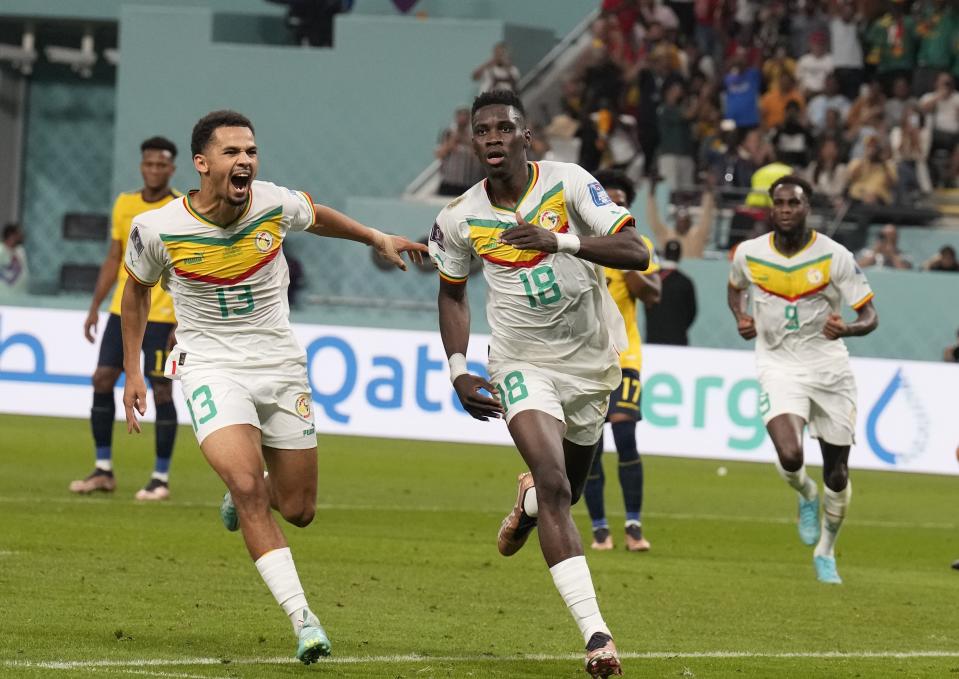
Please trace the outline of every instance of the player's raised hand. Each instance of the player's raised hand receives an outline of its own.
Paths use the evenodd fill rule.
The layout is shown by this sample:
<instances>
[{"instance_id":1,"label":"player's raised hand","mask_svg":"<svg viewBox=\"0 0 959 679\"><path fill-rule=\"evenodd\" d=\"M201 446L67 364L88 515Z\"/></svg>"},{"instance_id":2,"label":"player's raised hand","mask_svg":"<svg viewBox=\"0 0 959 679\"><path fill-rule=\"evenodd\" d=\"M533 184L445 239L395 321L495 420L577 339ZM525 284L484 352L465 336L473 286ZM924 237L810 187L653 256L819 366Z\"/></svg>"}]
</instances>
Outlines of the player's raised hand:
<instances>
[{"instance_id":1,"label":"player's raised hand","mask_svg":"<svg viewBox=\"0 0 959 679\"><path fill-rule=\"evenodd\" d=\"M403 237L390 235L377 232L373 245L374 248L379 255L402 270L407 271L407 265L402 258L401 253L408 253L411 260L417 263L421 263L423 253L428 253L428 246L413 242Z\"/></svg>"},{"instance_id":2,"label":"player's raised hand","mask_svg":"<svg viewBox=\"0 0 959 679\"><path fill-rule=\"evenodd\" d=\"M134 374L127 373L124 390L123 400L125 411L128 433L141 433L141 428L136 413L138 413L142 416L146 410L146 386L142 374L138 373Z\"/></svg>"},{"instance_id":3,"label":"player's raised hand","mask_svg":"<svg viewBox=\"0 0 959 679\"><path fill-rule=\"evenodd\" d=\"M98 310L91 310L85 320L83 325L84 335L88 342L93 343L95 342L95 337L97 330L99 315Z\"/></svg>"},{"instance_id":4,"label":"player's raised hand","mask_svg":"<svg viewBox=\"0 0 959 679\"><path fill-rule=\"evenodd\" d=\"M828 339L835 340L848 335L848 327L839 314L834 313L829 315L823 329L823 335Z\"/></svg>"},{"instance_id":5,"label":"player's raised hand","mask_svg":"<svg viewBox=\"0 0 959 679\"><path fill-rule=\"evenodd\" d=\"M535 250L548 253L555 253L558 249L556 234L547 229L533 225L526 221L520 213L516 211L517 226L506 229L500 237L500 242L521 250Z\"/></svg>"},{"instance_id":6,"label":"player's raised hand","mask_svg":"<svg viewBox=\"0 0 959 679\"><path fill-rule=\"evenodd\" d=\"M501 404L496 396L497 392L495 386L481 377L468 373L464 373L456 378L453 385L459 399L465 410L474 418L485 422L490 418L501 418L503 413ZM483 395L480 390L488 392L492 397Z\"/></svg>"},{"instance_id":7,"label":"player's raised hand","mask_svg":"<svg viewBox=\"0 0 959 679\"><path fill-rule=\"evenodd\" d=\"M743 339L748 340L754 339L757 335L754 317L742 313L737 319L737 328L738 332Z\"/></svg>"}]
</instances>

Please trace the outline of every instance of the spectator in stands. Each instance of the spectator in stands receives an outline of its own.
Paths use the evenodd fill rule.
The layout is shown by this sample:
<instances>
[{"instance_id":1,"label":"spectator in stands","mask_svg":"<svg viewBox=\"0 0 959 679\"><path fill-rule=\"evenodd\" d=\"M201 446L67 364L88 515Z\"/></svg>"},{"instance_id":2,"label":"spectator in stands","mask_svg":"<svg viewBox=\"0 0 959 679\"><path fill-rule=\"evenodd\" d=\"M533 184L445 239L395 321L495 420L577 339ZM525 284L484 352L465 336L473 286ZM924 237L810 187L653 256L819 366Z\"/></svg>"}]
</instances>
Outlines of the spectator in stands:
<instances>
[{"instance_id":1,"label":"spectator in stands","mask_svg":"<svg viewBox=\"0 0 959 679\"><path fill-rule=\"evenodd\" d=\"M764 61L762 69L763 81L767 91L776 88L780 88L780 78L785 73L795 80L796 70L796 62L788 55L786 45L781 43L775 46L773 56Z\"/></svg>"},{"instance_id":2,"label":"spectator in stands","mask_svg":"<svg viewBox=\"0 0 959 679\"><path fill-rule=\"evenodd\" d=\"M790 17L789 27L791 51L795 55L802 55L806 53L816 34L828 34L829 29L828 18L822 11L818 0L803 0L802 11L794 12Z\"/></svg>"},{"instance_id":3,"label":"spectator in stands","mask_svg":"<svg viewBox=\"0 0 959 679\"><path fill-rule=\"evenodd\" d=\"M746 131L758 126L760 121L759 110L760 74L756 67L746 65L746 50L739 49L733 54L728 71L723 80L723 86L726 98L725 103L726 116L734 121L739 130Z\"/></svg>"},{"instance_id":4,"label":"spectator in stands","mask_svg":"<svg viewBox=\"0 0 959 679\"><path fill-rule=\"evenodd\" d=\"M762 125L764 129L771 130L781 125L785 122L787 104L796 103L802 110L805 106L805 98L799 90L793 77L786 73L781 73L778 86L771 87L760 99L759 106L762 117Z\"/></svg>"},{"instance_id":5,"label":"spectator in stands","mask_svg":"<svg viewBox=\"0 0 959 679\"><path fill-rule=\"evenodd\" d=\"M829 24L830 42L835 74L839 82L840 92L851 101L857 98L863 79L863 54L862 43L859 36L860 28L853 0L840 0L832 2Z\"/></svg>"},{"instance_id":6,"label":"spectator in stands","mask_svg":"<svg viewBox=\"0 0 959 679\"><path fill-rule=\"evenodd\" d=\"M696 21L695 32L695 40L698 47L703 54L710 55L714 60L718 60L721 50L721 43L718 30L723 4L720 0L694 0L694 12Z\"/></svg>"},{"instance_id":7,"label":"spectator in stands","mask_svg":"<svg viewBox=\"0 0 959 679\"><path fill-rule=\"evenodd\" d=\"M876 73L886 93L890 92L895 78L901 76L909 78L915 65L914 57L916 50L916 26L914 18L906 14L906 0L891 0L889 12L883 15L872 24L867 32L866 39L873 51L876 61Z\"/></svg>"},{"instance_id":8,"label":"spectator in stands","mask_svg":"<svg viewBox=\"0 0 959 679\"><path fill-rule=\"evenodd\" d=\"M957 332L957 342L950 346L946 347L943 353L943 360L947 362L951 362L955 363L959 362L959 332ZM959 571L959 559L951 566Z\"/></svg>"},{"instance_id":9,"label":"spectator in stands","mask_svg":"<svg viewBox=\"0 0 959 679\"><path fill-rule=\"evenodd\" d=\"M693 157L695 151L692 124L696 114L696 100L685 99L685 91L682 81L674 80L669 83L664 93L663 103L659 110L658 119L660 141L659 146L658 169L660 174L671 189L693 185L695 168Z\"/></svg>"},{"instance_id":10,"label":"spectator in stands","mask_svg":"<svg viewBox=\"0 0 959 679\"><path fill-rule=\"evenodd\" d=\"M835 142L838 149L839 158L845 162L849 156L849 144L847 140L847 131L843 124L839 112L833 108L826 111L824 127L815 134L816 138L817 144L821 145L827 139Z\"/></svg>"},{"instance_id":11,"label":"spectator in stands","mask_svg":"<svg viewBox=\"0 0 959 679\"><path fill-rule=\"evenodd\" d=\"M955 179L955 165L948 161L954 157L959 146L959 93L955 88L953 76L948 73L942 73L937 77L935 90L922 96L919 101L919 110L929 118L931 130L930 156L933 161L934 178L937 186L951 186ZM944 158L945 162L936 163L937 156Z\"/></svg>"},{"instance_id":12,"label":"spectator in stands","mask_svg":"<svg viewBox=\"0 0 959 679\"><path fill-rule=\"evenodd\" d=\"M816 193L837 201L841 199L845 193L848 180L848 173L846 165L841 162L838 143L833 139L827 139L822 141L819 147L816 160L808 166L805 174Z\"/></svg>"},{"instance_id":13,"label":"spectator in stands","mask_svg":"<svg viewBox=\"0 0 959 679\"><path fill-rule=\"evenodd\" d=\"M626 172L632 177L638 173L630 168L634 163L639 164L639 149L636 142L637 137L636 120L633 116L618 112L612 101L602 101L598 110L594 111L579 129L581 144L579 160L580 166L590 172L600 169L614 169Z\"/></svg>"},{"instance_id":14,"label":"spectator in stands","mask_svg":"<svg viewBox=\"0 0 959 679\"><path fill-rule=\"evenodd\" d=\"M930 135L929 130L923 128L920 115L915 105L911 105L902 111L900 119L890 132L889 138L892 161L896 164L897 176L897 202L901 204L909 204L920 194L930 193L932 187L927 162Z\"/></svg>"},{"instance_id":15,"label":"spectator in stands","mask_svg":"<svg viewBox=\"0 0 959 679\"><path fill-rule=\"evenodd\" d=\"M8 223L4 228L2 234L3 243L0 249L0 296L23 293L27 291L29 275L26 254L23 246L25 238L21 225L14 223Z\"/></svg>"},{"instance_id":16,"label":"spectator in stands","mask_svg":"<svg viewBox=\"0 0 959 679\"><path fill-rule=\"evenodd\" d=\"M434 153L435 157L440 160L440 184L437 193L443 196L459 196L484 177L483 169L472 148L472 138L469 107L461 107L456 110L452 124L441 132L438 145Z\"/></svg>"},{"instance_id":17,"label":"spectator in stands","mask_svg":"<svg viewBox=\"0 0 959 679\"><path fill-rule=\"evenodd\" d=\"M888 127L886 123L885 118L881 110L876 110L858 126L850 126L846 134L847 139L851 140L853 145L849 155L850 159L858 159L864 157L866 150L866 141L871 138L886 139Z\"/></svg>"},{"instance_id":18,"label":"spectator in stands","mask_svg":"<svg viewBox=\"0 0 959 679\"><path fill-rule=\"evenodd\" d=\"M889 157L889 152L876 135L872 135L865 140L863 157L853 159L849 164L849 197L861 203L869 205L880 204L891 205L897 180L897 174L895 166Z\"/></svg>"},{"instance_id":19,"label":"spectator in stands","mask_svg":"<svg viewBox=\"0 0 959 679\"><path fill-rule=\"evenodd\" d=\"M287 26L291 31L297 44L305 46L324 47L333 47L333 22L336 14L351 11L353 0L267 0L274 3L288 6L286 21Z\"/></svg>"},{"instance_id":20,"label":"spectator in stands","mask_svg":"<svg viewBox=\"0 0 959 679\"><path fill-rule=\"evenodd\" d=\"M931 271L952 272L959 272L959 263L957 260L956 249L949 245L941 247L938 253L926 261L922 266L923 270Z\"/></svg>"},{"instance_id":21,"label":"spectator in stands","mask_svg":"<svg viewBox=\"0 0 959 679\"><path fill-rule=\"evenodd\" d=\"M916 30L919 41L917 57L917 67L913 79L914 91L917 95L933 90L938 72L948 71L959 58L959 41L956 36L959 32L959 14L954 3L948 7L945 0L930 0L921 11Z\"/></svg>"},{"instance_id":22,"label":"spectator in stands","mask_svg":"<svg viewBox=\"0 0 959 679\"><path fill-rule=\"evenodd\" d=\"M898 125L904 110L916 106L916 100L911 94L910 84L908 79L904 77L899 77L894 80L892 91L892 95L886 99L884 106L884 112L885 120L891 124Z\"/></svg>"},{"instance_id":23,"label":"spectator in stands","mask_svg":"<svg viewBox=\"0 0 959 679\"><path fill-rule=\"evenodd\" d=\"M638 106L639 142L646 159L647 164L651 166L656 154L660 138L658 119L659 108L662 103L662 96L671 82L681 79L673 68L667 47L659 46L651 53L648 60L648 67L641 68L637 77L639 96Z\"/></svg>"},{"instance_id":24,"label":"spectator in stands","mask_svg":"<svg viewBox=\"0 0 959 679\"><path fill-rule=\"evenodd\" d=\"M788 33L788 20L786 4L781 0L773 0L761 8L759 12L759 26L757 30L757 39L766 55L771 55L771 59L767 56L766 63L775 62L774 70L786 68L795 76L795 62L789 54L788 42L782 38ZM771 77L767 77L764 63L764 76L768 87L778 79L778 73Z\"/></svg>"},{"instance_id":25,"label":"spectator in stands","mask_svg":"<svg viewBox=\"0 0 959 679\"><path fill-rule=\"evenodd\" d=\"M775 153L782 162L795 167L804 167L811 161L814 147L814 140L808 124L803 118L800 106L795 100L787 103L785 121L775 129L772 141Z\"/></svg>"},{"instance_id":26,"label":"spectator in stands","mask_svg":"<svg viewBox=\"0 0 959 679\"><path fill-rule=\"evenodd\" d=\"M646 323L646 343L688 346L688 331L695 320L697 313L697 304L695 287L691 279L678 269L678 265L682 255L682 246L679 240L671 240L665 243L660 273L662 284L661 298L659 303L645 307Z\"/></svg>"},{"instance_id":27,"label":"spectator in stands","mask_svg":"<svg viewBox=\"0 0 959 679\"><path fill-rule=\"evenodd\" d=\"M769 194L769 189L775 181L784 176L793 174L792 166L777 159L773 153L770 162L757 169L752 175L750 184L751 190L745 201L745 205L766 210L772 208L772 200Z\"/></svg>"},{"instance_id":28,"label":"spectator in stands","mask_svg":"<svg viewBox=\"0 0 959 679\"><path fill-rule=\"evenodd\" d=\"M807 99L812 97L824 91L825 87L826 77L834 71L834 64L832 56L828 51L826 32L817 32L810 36L809 50L797 61L796 74L800 90Z\"/></svg>"},{"instance_id":29,"label":"spectator in stands","mask_svg":"<svg viewBox=\"0 0 959 679\"><path fill-rule=\"evenodd\" d=\"M884 116L885 97L878 81L870 81L852 103L846 121L847 126L851 129L855 129L864 124L867 119L872 119L875 115Z\"/></svg>"},{"instance_id":30,"label":"spectator in stands","mask_svg":"<svg viewBox=\"0 0 959 679\"><path fill-rule=\"evenodd\" d=\"M760 47L756 42L751 29L744 27L740 27L734 38L727 41L724 57L728 63L741 54L742 64L744 68L761 68L763 55Z\"/></svg>"},{"instance_id":31,"label":"spectator in stands","mask_svg":"<svg viewBox=\"0 0 959 679\"><path fill-rule=\"evenodd\" d=\"M521 72L512 62L508 46L503 41L495 45L490 59L477 67L472 74L472 79L479 82L479 93L495 90L502 90L517 91Z\"/></svg>"},{"instance_id":32,"label":"spectator in stands","mask_svg":"<svg viewBox=\"0 0 959 679\"><path fill-rule=\"evenodd\" d=\"M743 137L737 148L737 155L736 162L734 167L732 185L738 187L746 188L751 186L753 177L760 168L770 163L774 158L773 150L770 144L758 130L750 130Z\"/></svg>"},{"instance_id":33,"label":"spectator in stands","mask_svg":"<svg viewBox=\"0 0 959 679\"><path fill-rule=\"evenodd\" d=\"M840 121L844 121L851 106L850 101L841 93L839 80L834 73L828 75L825 80L823 92L813 97L808 105L807 112L810 125L817 133L822 131L826 123L826 113L830 110L835 110L839 112Z\"/></svg>"},{"instance_id":34,"label":"spectator in stands","mask_svg":"<svg viewBox=\"0 0 959 679\"><path fill-rule=\"evenodd\" d=\"M911 269L913 265L909 259L898 247L898 233L896 227L892 224L886 224L880 231L876 241L872 246L862 249L857 257L858 265L865 268L870 267L901 269Z\"/></svg>"},{"instance_id":35,"label":"spectator in stands","mask_svg":"<svg viewBox=\"0 0 959 679\"><path fill-rule=\"evenodd\" d=\"M689 259L701 259L710 240L715 210L714 182L707 172L707 186L703 194L699 219L694 227L687 207L683 205L677 206L675 217L675 228L668 227L661 219L656 200L656 178L651 176L646 206L646 218L659 247L664 249L671 240L679 243Z\"/></svg>"},{"instance_id":36,"label":"spectator in stands","mask_svg":"<svg viewBox=\"0 0 959 679\"><path fill-rule=\"evenodd\" d=\"M718 129L701 140L699 165L707 172L718 178L718 184L722 186L734 186L739 147L735 122L729 119L719 121Z\"/></svg>"}]
</instances>

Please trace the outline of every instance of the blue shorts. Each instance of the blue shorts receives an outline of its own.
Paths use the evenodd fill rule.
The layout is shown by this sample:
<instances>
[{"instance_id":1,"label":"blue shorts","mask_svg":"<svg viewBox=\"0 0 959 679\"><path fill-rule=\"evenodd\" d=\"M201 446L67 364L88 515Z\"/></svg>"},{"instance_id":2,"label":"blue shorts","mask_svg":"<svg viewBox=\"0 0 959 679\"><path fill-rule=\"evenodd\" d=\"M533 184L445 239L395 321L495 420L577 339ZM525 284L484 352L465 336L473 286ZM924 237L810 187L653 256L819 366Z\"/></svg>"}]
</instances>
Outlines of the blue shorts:
<instances>
[{"instance_id":1,"label":"blue shorts","mask_svg":"<svg viewBox=\"0 0 959 679\"><path fill-rule=\"evenodd\" d=\"M147 322L142 347L144 358L144 374L150 381L165 380L163 373L164 363L167 356L167 345L169 336L174 327L173 323ZM111 313L102 336L97 366L123 369L123 345L120 315Z\"/></svg>"}]
</instances>

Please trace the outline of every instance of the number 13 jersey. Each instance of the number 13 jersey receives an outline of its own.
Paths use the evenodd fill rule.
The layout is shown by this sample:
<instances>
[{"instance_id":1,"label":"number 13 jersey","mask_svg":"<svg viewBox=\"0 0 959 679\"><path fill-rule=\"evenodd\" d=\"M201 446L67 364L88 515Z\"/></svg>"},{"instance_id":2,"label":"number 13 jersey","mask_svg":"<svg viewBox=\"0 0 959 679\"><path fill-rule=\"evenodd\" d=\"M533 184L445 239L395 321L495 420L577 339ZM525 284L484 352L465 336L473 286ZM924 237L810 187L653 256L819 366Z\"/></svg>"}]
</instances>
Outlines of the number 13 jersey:
<instances>
[{"instance_id":1,"label":"number 13 jersey","mask_svg":"<svg viewBox=\"0 0 959 679\"><path fill-rule=\"evenodd\" d=\"M193 210L189 194L162 207L139 215L133 221L124 261L128 273L141 284L152 286L161 281L173 298L177 321L177 348L189 354L188 365L247 366L277 365L289 361L303 361L303 351L295 339L289 321L287 293L289 270L280 248L288 231L303 231L315 223L314 203L308 194L261 181L253 181L246 208L238 219L226 226L217 225Z\"/></svg>"}]
</instances>

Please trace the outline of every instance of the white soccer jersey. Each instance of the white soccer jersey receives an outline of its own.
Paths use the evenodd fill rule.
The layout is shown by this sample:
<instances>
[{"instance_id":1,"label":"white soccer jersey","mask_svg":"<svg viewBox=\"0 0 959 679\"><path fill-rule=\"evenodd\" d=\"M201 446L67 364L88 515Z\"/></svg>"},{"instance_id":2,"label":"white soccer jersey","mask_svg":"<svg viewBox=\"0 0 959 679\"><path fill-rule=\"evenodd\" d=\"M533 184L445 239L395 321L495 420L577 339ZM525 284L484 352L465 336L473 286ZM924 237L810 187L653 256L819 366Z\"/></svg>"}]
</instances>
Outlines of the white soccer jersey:
<instances>
[{"instance_id":1,"label":"white soccer jersey","mask_svg":"<svg viewBox=\"0 0 959 679\"><path fill-rule=\"evenodd\" d=\"M177 320L177 347L189 355L184 368L194 365L240 366L273 365L290 360L303 360L303 351L294 338L290 325L287 295L289 271L280 246L288 232L308 229L315 221L314 206L309 194L254 180L246 210L231 225L219 226L193 211L188 195L134 218L124 264L131 276L150 287L161 281L173 297Z\"/></svg>"},{"instance_id":2,"label":"white soccer jersey","mask_svg":"<svg viewBox=\"0 0 959 679\"><path fill-rule=\"evenodd\" d=\"M466 281L473 252L482 259L489 290L486 310L492 336L489 355L491 364L499 360L520 360L576 373L596 373L618 363L618 353L627 346L623 320L608 292L602 268L570 254L520 250L498 241L503 231L516 226L515 211L491 204L484 181L477 184L441 211L429 237L430 253L443 279L456 284ZM611 201L601 186L589 173L573 163L530 162L529 182L516 208L528 222L555 231L584 236L609 235L634 222L629 212Z\"/></svg>"},{"instance_id":3,"label":"white soccer jersey","mask_svg":"<svg viewBox=\"0 0 959 679\"><path fill-rule=\"evenodd\" d=\"M813 231L811 240L805 248L788 258L775 248L773 233L742 242L736 250L730 273L730 283L741 290L754 285L753 303L757 332L757 363L759 367L793 368L806 371L848 360L848 352L842 340L829 340L821 333L830 313L839 313L841 300L857 310L873 298L873 294L865 276L848 250L823 234Z\"/></svg>"}]
</instances>

